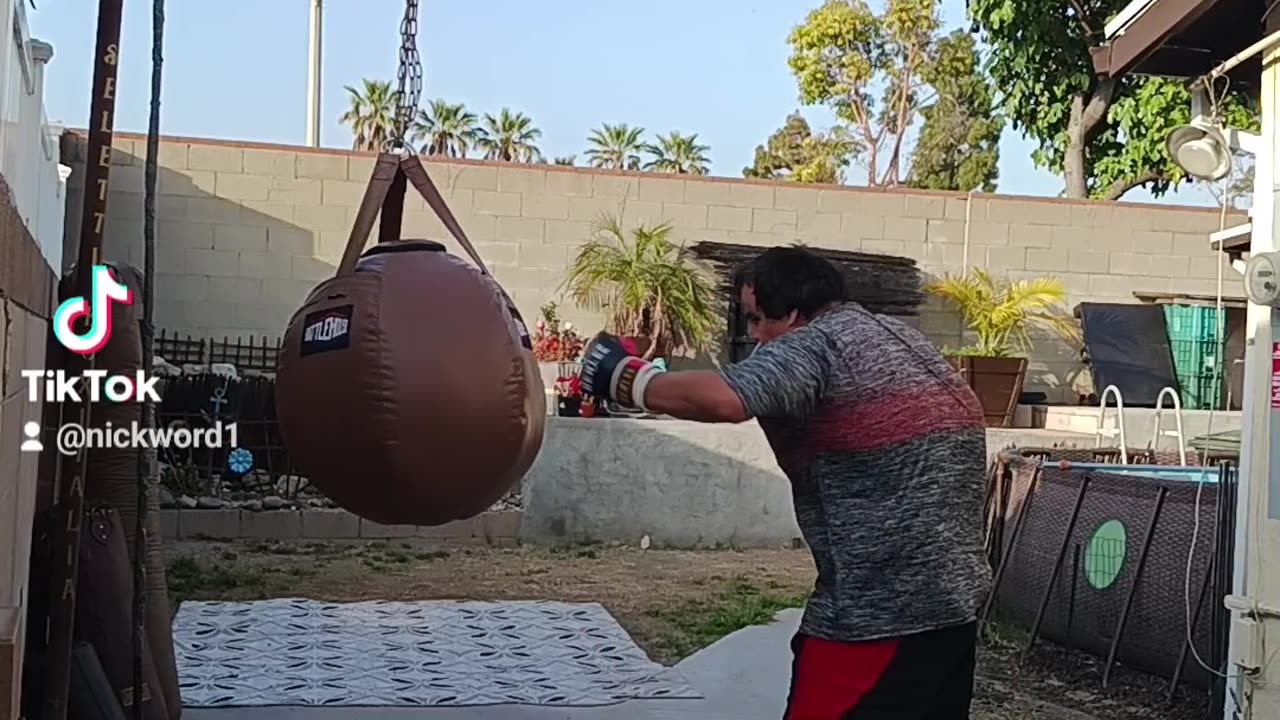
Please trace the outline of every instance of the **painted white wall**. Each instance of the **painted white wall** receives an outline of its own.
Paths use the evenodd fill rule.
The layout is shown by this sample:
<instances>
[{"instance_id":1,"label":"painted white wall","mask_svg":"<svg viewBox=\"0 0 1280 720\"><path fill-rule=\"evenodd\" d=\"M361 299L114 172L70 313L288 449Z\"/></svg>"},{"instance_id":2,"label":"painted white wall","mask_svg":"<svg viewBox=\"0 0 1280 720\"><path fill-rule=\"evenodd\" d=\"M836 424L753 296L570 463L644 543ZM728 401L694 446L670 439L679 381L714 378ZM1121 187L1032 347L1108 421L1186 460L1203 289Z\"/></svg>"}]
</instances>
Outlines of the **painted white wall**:
<instances>
[{"instance_id":1,"label":"painted white wall","mask_svg":"<svg viewBox=\"0 0 1280 720\"><path fill-rule=\"evenodd\" d=\"M0 0L0 18L6 21L0 27L0 99L0 173L8 186L12 201L50 266L60 274L62 261L62 240L66 198L66 177L70 169L60 165L60 149L61 127L49 125L44 105L44 69L53 56L52 46L30 37L26 18L27 4L22 0Z\"/></svg>"}]
</instances>

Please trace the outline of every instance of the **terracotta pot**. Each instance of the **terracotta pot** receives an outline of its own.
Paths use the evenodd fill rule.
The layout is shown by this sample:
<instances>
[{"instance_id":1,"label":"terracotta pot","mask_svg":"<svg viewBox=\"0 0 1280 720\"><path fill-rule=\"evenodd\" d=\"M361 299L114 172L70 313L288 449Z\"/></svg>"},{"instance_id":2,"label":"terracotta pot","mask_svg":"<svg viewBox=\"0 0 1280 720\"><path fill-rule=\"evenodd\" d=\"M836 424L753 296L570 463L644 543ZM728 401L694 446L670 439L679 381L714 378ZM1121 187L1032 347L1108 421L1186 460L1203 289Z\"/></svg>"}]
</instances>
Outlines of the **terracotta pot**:
<instances>
[{"instance_id":1,"label":"terracotta pot","mask_svg":"<svg viewBox=\"0 0 1280 720\"><path fill-rule=\"evenodd\" d=\"M1027 358L956 356L947 358L948 362L959 372L980 400L987 427L1007 427L1011 426L1018 399L1021 395L1026 373Z\"/></svg>"}]
</instances>

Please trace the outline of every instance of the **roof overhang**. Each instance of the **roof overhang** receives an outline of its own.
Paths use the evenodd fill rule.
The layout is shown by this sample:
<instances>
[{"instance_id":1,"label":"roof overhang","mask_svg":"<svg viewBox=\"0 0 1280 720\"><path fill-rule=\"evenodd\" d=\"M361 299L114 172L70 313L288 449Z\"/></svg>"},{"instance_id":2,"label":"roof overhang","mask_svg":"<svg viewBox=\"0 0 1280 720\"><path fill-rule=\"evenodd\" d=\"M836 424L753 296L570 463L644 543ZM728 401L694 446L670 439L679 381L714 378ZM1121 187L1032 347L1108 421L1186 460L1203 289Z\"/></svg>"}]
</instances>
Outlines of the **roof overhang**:
<instances>
[{"instance_id":1,"label":"roof overhang","mask_svg":"<svg viewBox=\"0 0 1280 720\"><path fill-rule=\"evenodd\" d=\"M1091 51L1095 71L1104 76L1115 78L1131 73L1145 75L1186 78L1196 78L1209 72L1223 61L1261 38L1265 0L1133 0L1105 26L1105 43ZM1260 59L1254 58L1231 71L1233 81L1255 86L1259 81Z\"/></svg>"}]
</instances>

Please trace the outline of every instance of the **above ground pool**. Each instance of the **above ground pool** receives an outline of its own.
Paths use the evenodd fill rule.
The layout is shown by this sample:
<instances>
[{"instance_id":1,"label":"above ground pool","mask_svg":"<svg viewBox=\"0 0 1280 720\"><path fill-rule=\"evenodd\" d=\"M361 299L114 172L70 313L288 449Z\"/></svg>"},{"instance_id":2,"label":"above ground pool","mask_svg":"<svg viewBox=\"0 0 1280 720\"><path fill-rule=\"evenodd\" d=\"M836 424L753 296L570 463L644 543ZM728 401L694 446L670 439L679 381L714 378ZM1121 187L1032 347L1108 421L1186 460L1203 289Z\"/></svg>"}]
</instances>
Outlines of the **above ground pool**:
<instances>
[{"instance_id":1,"label":"above ground pool","mask_svg":"<svg viewBox=\"0 0 1280 720\"><path fill-rule=\"evenodd\" d=\"M1219 468L1212 466L1131 465L1122 465L1102 463L1070 462L1066 469L1077 471L1093 471L1126 476L1138 476L1163 480L1214 483L1218 482ZM1048 466L1053 467L1053 463L1049 461Z\"/></svg>"}]
</instances>

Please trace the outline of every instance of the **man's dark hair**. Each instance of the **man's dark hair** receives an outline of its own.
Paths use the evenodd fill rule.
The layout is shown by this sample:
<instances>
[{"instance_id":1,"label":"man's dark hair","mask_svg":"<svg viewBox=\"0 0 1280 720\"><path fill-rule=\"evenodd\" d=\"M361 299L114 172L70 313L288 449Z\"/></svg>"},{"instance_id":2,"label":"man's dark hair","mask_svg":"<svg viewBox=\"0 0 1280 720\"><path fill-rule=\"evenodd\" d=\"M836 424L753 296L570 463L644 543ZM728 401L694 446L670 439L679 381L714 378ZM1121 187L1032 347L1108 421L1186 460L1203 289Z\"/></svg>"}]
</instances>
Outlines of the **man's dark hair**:
<instances>
[{"instance_id":1,"label":"man's dark hair","mask_svg":"<svg viewBox=\"0 0 1280 720\"><path fill-rule=\"evenodd\" d=\"M751 286L758 308L768 319L781 319L793 311L806 320L810 319L818 312L830 304L846 301L846 288L843 274L833 263L810 251L799 247L779 247L768 249L739 269L734 278L734 294L740 293L743 286Z\"/></svg>"}]
</instances>

